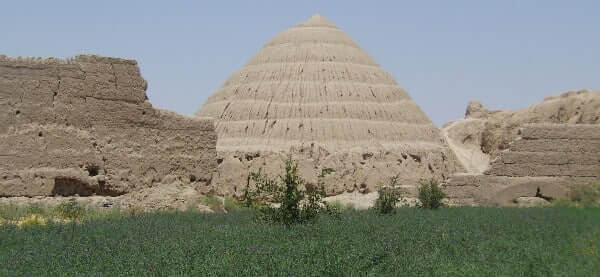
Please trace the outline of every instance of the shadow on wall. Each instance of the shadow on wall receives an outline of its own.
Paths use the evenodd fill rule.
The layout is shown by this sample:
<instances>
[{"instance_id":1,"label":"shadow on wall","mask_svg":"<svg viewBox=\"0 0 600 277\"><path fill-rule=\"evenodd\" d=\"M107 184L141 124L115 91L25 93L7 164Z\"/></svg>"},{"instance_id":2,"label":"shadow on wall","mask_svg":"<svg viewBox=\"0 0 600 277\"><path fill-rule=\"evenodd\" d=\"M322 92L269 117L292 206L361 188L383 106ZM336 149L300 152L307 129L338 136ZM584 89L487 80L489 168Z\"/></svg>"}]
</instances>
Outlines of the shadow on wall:
<instances>
[{"instance_id":1,"label":"shadow on wall","mask_svg":"<svg viewBox=\"0 0 600 277\"><path fill-rule=\"evenodd\" d=\"M94 195L107 196L116 196L123 195L125 192L120 192L107 189L104 186L106 182L99 180L97 185L90 185L89 183L76 178L68 177L56 177L54 180L54 187L52 190L51 195L58 196L72 196L76 195L81 196L90 196Z\"/></svg>"}]
</instances>

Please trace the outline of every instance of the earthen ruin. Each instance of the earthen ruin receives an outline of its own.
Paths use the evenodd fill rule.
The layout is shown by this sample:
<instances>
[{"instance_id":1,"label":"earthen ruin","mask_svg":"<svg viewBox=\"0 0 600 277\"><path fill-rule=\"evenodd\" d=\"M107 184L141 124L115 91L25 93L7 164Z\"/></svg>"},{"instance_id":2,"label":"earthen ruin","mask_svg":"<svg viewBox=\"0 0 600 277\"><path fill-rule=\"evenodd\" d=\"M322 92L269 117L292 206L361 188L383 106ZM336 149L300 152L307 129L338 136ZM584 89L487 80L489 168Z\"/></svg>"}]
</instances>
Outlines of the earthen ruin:
<instances>
[{"instance_id":1,"label":"earthen ruin","mask_svg":"<svg viewBox=\"0 0 600 277\"><path fill-rule=\"evenodd\" d=\"M247 64L229 78L206 102L196 115L215 118L219 164L213 183L222 194L240 194L247 181L248 173L260 171L272 175L280 174L283 162L289 154L298 161L302 175L310 183L316 184L318 176L326 169L334 170L323 178L328 195L357 191L366 193L387 182L395 175L399 175L407 190L413 191L418 181L424 178L443 179L462 168L440 134L439 130L413 101L404 89L346 34L322 16L316 15L306 21L282 32L269 41Z\"/></svg>"},{"instance_id":2,"label":"earthen ruin","mask_svg":"<svg viewBox=\"0 0 600 277\"><path fill-rule=\"evenodd\" d=\"M566 198L573 188L580 185L600 184L600 92L587 90L579 90L548 97L541 103L517 111L489 111L477 102L470 102L465 119L449 123L442 129L449 143L468 172L456 174L447 181L445 187L451 203L462 205L511 205L518 197L544 197L550 199Z\"/></svg>"},{"instance_id":3,"label":"earthen ruin","mask_svg":"<svg viewBox=\"0 0 600 277\"><path fill-rule=\"evenodd\" d=\"M10 58L0 55L0 199L27 197L58 199L62 197L83 196L98 202L122 200L128 207L140 203L149 208L180 208L203 193L216 192L222 196L240 195L249 181L249 173L259 171L271 175L279 175L288 156L299 162L301 176L311 185L323 180L330 199L354 203L359 207L369 207L377 196L375 189L397 174L408 196L414 196L419 180L433 178L443 182L451 205L514 205L517 198L558 199L566 197L574 187L600 181L600 92L588 90L573 91L549 97L539 104L516 111L490 111L477 101L470 102L464 119L448 123L440 131L426 116L404 89L347 35L322 16L316 16L278 34L213 94L195 116L185 116L151 107L145 93L147 85L133 60L84 55L69 59Z\"/></svg>"},{"instance_id":4,"label":"earthen ruin","mask_svg":"<svg viewBox=\"0 0 600 277\"><path fill-rule=\"evenodd\" d=\"M216 164L216 137L212 119L177 115L172 112L156 109L148 102L145 91L147 84L141 76L136 61L94 56L80 56L65 60L57 59L11 58L0 55L0 196L86 196L95 195L116 196L176 182L195 188L204 189L209 183Z\"/></svg>"}]
</instances>

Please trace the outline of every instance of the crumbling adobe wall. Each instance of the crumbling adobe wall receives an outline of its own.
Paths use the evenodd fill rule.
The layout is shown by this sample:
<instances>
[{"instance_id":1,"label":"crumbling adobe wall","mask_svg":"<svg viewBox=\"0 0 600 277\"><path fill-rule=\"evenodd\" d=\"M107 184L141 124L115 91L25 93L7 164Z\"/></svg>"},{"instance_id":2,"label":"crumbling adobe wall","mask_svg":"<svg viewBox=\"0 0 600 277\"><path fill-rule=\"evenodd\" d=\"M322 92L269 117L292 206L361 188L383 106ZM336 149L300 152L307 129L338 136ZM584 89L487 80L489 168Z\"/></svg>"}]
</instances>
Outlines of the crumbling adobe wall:
<instances>
[{"instance_id":1,"label":"crumbling adobe wall","mask_svg":"<svg viewBox=\"0 0 600 277\"><path fill-rule=\"evenodd\" d=\"M439 181L445 180L452 173L460 170L452 152L440 142L440 146L434 145L428 148L410 147L391 149L365 149L359 148L344 152L330 152L325 148L314 145L293 147L287 152L269 152L265 151L245 152L219 152L217 161L219 165L213 181L215 191L221 194L241 196L247 184L250 172L260 172L272 177L280 176L284 170L285 161L291 156L293 160L298 162L299 175L310 185L317 185L320 181L324 184L326 196L332 196L344 193L357 192L362 194L377 191L378 186L388 184L393 176L400 176L402 187L409 196L416 196L419 181L433 178Z\"/></svg>"},{"instance_id":2,"label":"crumbling adobe wall","mask_svg":"<svg viewBox=\"0 0 600 277\"><path fill-rule=\"evenodd\" d=\"M207 186L216 167L216 137L212 119L184 116L155 108L149 103L145 92L147 84L140 74L136 61L104 57L83 55L67 60L0 57L0 196L105 195L118 195L158 185L177 181L201 189Z\"/></svg>"},{"instance_id":3,"label":"crumbling adobe wall","mask_svg":"<svg viewBox=\"0 0 600 277\"><path fill-rule=\"evenodd\" d=\"M489 167L489 161L494 159L502 152L507 149L509 144L519 136L518 131L523 124L553 123L558 124L600 124L600 91L584 89L570 91L556 95L546 97L543 102L518 110L488 110L480 103L472 100L468 105L464 119L449 122L443 127L442 132L448 143L468 173L482 173Z\"/></svg>"},{"instance_id":4,"label":"crumbling adobe wall","mask_svg":"<svg viewBox=\"0 0 600 277\"><path fill-rule=\"evenodd\" d=\"M497 158L492 161L489 168L482 175L462 174L453 175L444 187L451 201L457 204L489 204L508 205L513 200L519 197L540 196L557 199L566 197L571 189L575 186L583 184L600 183L600 125L594 124L525 124L519 130L520 137L508 145L508 151L500 152Z\"/></svg>"}]
</instances>

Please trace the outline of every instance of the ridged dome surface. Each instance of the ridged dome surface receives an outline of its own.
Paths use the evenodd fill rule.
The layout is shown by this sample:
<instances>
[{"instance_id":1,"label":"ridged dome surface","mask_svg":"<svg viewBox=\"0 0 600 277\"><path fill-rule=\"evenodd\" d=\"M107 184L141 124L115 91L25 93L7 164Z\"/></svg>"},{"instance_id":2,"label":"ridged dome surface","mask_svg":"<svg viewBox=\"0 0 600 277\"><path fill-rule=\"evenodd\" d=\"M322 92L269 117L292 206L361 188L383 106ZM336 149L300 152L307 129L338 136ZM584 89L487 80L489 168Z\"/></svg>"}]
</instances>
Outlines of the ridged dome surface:
<instances>
[{"instance_id":1,"label":"ridged dome surface","mask_svg":"<svg viewBox=\"0 0 600 277\"><path fill-rule=\"evenodd\" d=\"M317 14L306 21L281 32L272 39L238 71L225 81L222 87L209 97L205 104L196 115L214 117L218 136L217 150L221 152L284 152L296 147L319 147L329 153L342 152L365 153L371 151L434 151L439 152L447 147L441 138L439 130L413 101L403 88L345 33L324 17Z\"/></svg>"}]
</instances>

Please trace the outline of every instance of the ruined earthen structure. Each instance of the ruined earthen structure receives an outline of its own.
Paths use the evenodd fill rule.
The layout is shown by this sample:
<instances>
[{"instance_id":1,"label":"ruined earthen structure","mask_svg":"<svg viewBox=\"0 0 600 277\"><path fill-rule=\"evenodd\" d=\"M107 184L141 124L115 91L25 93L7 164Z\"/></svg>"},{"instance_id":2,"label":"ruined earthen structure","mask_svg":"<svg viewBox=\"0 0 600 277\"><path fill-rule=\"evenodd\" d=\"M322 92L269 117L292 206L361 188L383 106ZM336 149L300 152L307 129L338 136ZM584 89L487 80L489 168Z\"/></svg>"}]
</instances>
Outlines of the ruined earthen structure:
<instances>
[{"instance_id":1,"label":"ruined earthen structure","mask_svg":"<svg viewBox=\"0 0 600 277\"><path fill-rule=\"evenodd\" d=\"M443 130L449 144L469 173L453 175L445 185L451 203L465 205L478 205L485 204L510 205L520 197L543 197L547 199L565 198L577 185L600 184L600 116L600 92L581 90L548 97L541 103L516 111L489 111L477 102L470 103L464 120L455 121L446 125Z\"/></svg>"},{"instance_id":2,"label":"ruined earthen structure","mask_svg":"<svg viewBox=\"0 0 600 277\"><path fill-rule=\"evenodd\" d=\"M522 125L532 123L579 124L600 124L600 91L584 90L575 90L547 97L541 103L517 110L488 110L480 103L476 101L469 102L466 112L465 119L449 122L441 129L450 147L454 150L467 172L474 173L483 173L487 168L491 159L496 158L499 153L507 149L509 144L518 137L518 132Z\"/></svg>"},{"instance_id":3,"label":"ruined earthen structure","mask_svg":"<svg viewBox=\"0 0 600 277\"><path fill-rule=\"evenodd\" d=\"M290 153L299 163L301 174L309 183L315 183L324 169L334 169L332 173L324 176L327 194L332 195L353 191L368 192L389 181L390 177L399 174L402 183L411 189L421 179L432 178L443 179L461 168L436 127L412 100L404 89L346 34L322 16L316 15L306 21L280 33L265 45L247 64L234 74L206 102L196 115L214 117L218 136L217 146L219 166L212 183L222 194L240 194L246 183L249 172L261 170L270 175L281 174L283 162Z\"/></svg>"},{"instance_id":4,"label":"ruined earthen structure","mask_svg":"<svg viewBox=\"0 0 600 277\"><path fill-rule=\"evenodd\" d=\"M141 77L136 61L94 56L79 56L68 60L0 57L0 201L36 196L35 201L55 202L76 195L94 204L120 200L127 207L160 208L181 208L197 201L200 193L215 191L222 195L241 195L249 181L249 173L261 171L272 176L281 174L284 161L290 156L299 163L300 174L309 184L324 183L329 200L352 203L361 208L369 207L377 197L376 188L398 175L407 193L404 203L415 204L416 186L420 180L433 178L443 182L451 205L511 205L520 198L533 198L531 204L566 197L571 189L580 185L600 182L600 92L587 90L572 91L547 98L540 104L516 111L491 111L475 100L468 105L465 119L448 123L440 131L412 100L405 90L347 35L323 17L316 15L306 21L278 34L215 92L197 113L198 117L181 115L153 108L146 96L146 81Z\"/></svg>"},{"instance_id":5,"label":"ruined earthen structure","mask_svg":"<svg viewBox=\"0 0 600 277\"><path fill-rule=\"evenodd\" d=\"M153 108L146 98L146 81L141 77L136 61L94 56L78 56L68 60L51 59L9 58L0 55L0 196L62 196L119 195L175 182L201 189L206 187L216 166L216 133L211 119L183 116L174 113Z\"/></svg>"},{"instance_id":6,"label":"ruined earthen structure","mask_svg":"<svg viewBox=\"0 0 600 277\"><path fill-rule=\"evenodd\" d=\"M510 144L508 150L500 153L483 174L456 174L445 184L445 189L451 202L455 204L468 205L510 205L517 199L521 197L537 197L549 199L567 198L574 187L581 185L591 185L600 183L600 125L580 124L576 125L562 124L528 124L521 127L521 136Z\"/></svg>"}]
</instances>

